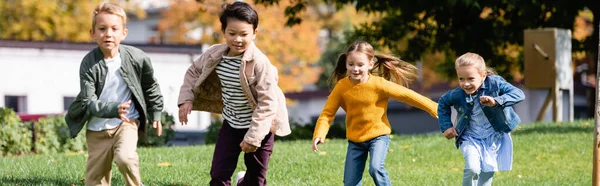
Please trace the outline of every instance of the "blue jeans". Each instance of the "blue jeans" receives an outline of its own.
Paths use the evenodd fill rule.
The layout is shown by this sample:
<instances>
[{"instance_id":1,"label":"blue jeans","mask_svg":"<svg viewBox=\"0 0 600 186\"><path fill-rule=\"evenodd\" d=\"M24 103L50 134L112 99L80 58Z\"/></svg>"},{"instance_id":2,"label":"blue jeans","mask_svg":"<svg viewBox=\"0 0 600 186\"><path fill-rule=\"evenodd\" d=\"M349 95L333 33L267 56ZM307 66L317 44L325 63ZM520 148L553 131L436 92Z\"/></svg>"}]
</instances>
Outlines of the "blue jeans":
<instances>
[{"instance_id":1,"label":"blue jeans","mask_svg":"<svg viewBox=\"0 0 600 186\"><path fill-rule=\"evenodd\" d=\"M376 186L389 186L391 183L387 172L384 167L385 159L387 154L390 141L390 135L383 135L368 141L359 143L348 141L348 147L346 157L344 173L344 186L356 186L362 184L362 174L363 174L368 153L370 154L369 172Z\"/></svg>"}]
</instances>

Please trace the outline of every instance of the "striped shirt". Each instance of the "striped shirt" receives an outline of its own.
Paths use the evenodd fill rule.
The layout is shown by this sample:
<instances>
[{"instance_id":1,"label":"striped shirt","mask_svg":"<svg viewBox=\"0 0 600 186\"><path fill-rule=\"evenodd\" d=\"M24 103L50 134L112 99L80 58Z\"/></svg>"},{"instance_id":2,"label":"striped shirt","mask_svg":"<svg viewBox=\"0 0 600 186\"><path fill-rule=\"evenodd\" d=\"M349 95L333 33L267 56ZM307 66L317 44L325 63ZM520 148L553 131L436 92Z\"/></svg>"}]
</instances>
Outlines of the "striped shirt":
<instances>
[{"instance_id":1,"label":"striped shirt","mask_svg":"<svg viewBox=\"0 0 600 186\"><path fill-rule=\"evenodd\" d=\"M240 85L240 79L239 75L241 63L241 56L230 57L224 55L220 63L217 65L216 70L218 76L222 87L222 98L224 105L222 116L227 120L231 127L238 129L249 128L253 110L250 108L248 100Z\"/></svg>"}]
</instances>

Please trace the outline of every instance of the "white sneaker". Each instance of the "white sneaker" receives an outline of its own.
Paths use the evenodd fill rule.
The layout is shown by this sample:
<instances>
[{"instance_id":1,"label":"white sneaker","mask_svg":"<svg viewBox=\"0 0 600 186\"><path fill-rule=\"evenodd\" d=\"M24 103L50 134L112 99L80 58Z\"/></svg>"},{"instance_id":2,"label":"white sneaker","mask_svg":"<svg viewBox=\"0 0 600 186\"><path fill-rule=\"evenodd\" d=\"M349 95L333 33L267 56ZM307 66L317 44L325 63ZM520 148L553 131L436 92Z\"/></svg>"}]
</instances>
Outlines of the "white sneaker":
<instances>
[{"instance_id":1,"label":"white sneaker","mask_svg":"<svg viewBox=\"0 0 600 186\"><path fill-rule=\"evenodd\" d=\"M241 171L237 173L235 177L235 185L237 186L237 184L238 184L240 180L244 178L246 172L245 171Z\"/></svg>"}]
</instances>

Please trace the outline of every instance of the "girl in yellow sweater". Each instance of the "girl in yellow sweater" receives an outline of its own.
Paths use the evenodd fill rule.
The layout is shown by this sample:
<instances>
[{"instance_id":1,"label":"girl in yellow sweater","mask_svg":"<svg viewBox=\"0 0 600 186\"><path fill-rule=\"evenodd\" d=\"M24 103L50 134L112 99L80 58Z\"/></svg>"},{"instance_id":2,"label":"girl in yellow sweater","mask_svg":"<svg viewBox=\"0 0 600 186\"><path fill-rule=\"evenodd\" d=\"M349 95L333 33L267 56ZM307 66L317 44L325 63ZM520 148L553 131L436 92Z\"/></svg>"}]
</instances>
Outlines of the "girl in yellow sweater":
<instances>
[{"instance_id":1,"label":"girl in yellow sweater","mask_svg":"<svg viewBox=\"0 0 600 186\"><path fill-rule=\"evenodd\" d=\"M329 82L336 83L316 124L313 139L313 151L318 151L317 145L323 142L325 137L339 107L346 111L346 135L348 142L344 173L344 185L361 185L363 172L368 154L370 155L369 173L377 186L384 185L391 185L387 172L384 167L384 162L390 141L391 128L386 113L389 98L404 102L428 112L432 117L437 117L437 103L403 86L408 84L415 76L416 67L393 56L382 54L375 54L372 46L364 41L356 41L348 49L346 53L340 55Z\"/></svg>"}]
</instances>

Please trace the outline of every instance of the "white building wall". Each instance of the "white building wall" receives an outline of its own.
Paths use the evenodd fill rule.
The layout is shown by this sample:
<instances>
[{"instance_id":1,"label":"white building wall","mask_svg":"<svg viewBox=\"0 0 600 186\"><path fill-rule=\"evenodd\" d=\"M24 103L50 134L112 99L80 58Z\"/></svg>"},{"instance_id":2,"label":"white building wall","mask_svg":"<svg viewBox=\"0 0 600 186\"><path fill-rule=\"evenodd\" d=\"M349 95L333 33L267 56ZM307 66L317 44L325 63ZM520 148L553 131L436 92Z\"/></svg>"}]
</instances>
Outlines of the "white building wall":
<instances>
[{"instance_id":1,"label":"white building wall","mask_svg":"<svg viewBox=\"0 0 600 186\"><path fill-rule=\"evenodd\" d=\"M0 107L5 107L4 97L8 95L17 96L27 96L27 114L55 114L64 113L63 97L67 96L74 97L79 93L79 68L81 60L89 51L28 48L0 48ZM177 100L180 88L185 72L191 63L192 56L188 54L147 53L153 62L155 74L161 89L165 105L164 110L174 116L177 124L175 129L184 130L204 130L210 125L210 113L192 112L189 125L185 126L178 125L178 116Z\"/></svg>"},{"instance_id":2,"label":"white building wall","mask_svg":"<svg viewBox=\"0 0 600 186\"><path fill-rule=\"evenodd\" d=\"M131 20L131 21L127 23L127 28L129 31L127 36L124 42L131 43L148 43L150 39L151 38L156 36L156 31L154 31L152 27L156 26L157 25L159 20L156 18L148 18L150 19L140 20Z\"/></svg>"}]
</instances>

